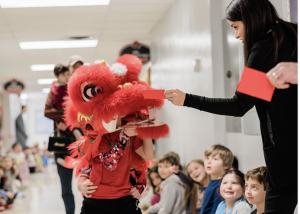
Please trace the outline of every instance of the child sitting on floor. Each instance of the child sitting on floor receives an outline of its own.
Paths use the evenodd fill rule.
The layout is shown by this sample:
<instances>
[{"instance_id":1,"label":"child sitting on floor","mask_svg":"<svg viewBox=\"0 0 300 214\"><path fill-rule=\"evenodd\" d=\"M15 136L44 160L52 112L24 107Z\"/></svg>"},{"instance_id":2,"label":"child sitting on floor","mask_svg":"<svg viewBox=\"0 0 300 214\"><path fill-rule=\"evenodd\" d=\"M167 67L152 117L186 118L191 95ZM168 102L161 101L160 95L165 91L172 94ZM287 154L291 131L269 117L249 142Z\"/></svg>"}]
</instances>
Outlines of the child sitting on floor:
<instances>
[{"instance_id":1,"label":"child sitting on floor","mask_svg":"<svg viewBox=\"0 0 300 214\"><path fill-rule=\"evenodd\" d=\"M251 213L251 209L248 203L244 201L245 185L244 174L238 170L237 169L233 169L226 172L221 179L220 192L221 196L226 200L224 201L223 201L219 204L217 209L216 214L249 214Z\"/></svg>"}]
</instances>

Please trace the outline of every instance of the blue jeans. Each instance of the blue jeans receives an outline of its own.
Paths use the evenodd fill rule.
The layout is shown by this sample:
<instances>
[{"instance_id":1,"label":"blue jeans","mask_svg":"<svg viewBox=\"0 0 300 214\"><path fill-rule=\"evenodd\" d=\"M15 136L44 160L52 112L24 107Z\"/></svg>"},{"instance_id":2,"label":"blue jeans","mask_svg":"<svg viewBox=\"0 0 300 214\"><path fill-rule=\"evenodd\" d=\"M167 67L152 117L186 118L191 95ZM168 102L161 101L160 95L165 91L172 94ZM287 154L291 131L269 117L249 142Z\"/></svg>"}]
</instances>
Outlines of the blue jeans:
<instances>
[{"instance_id":1,"label":"blue jeans","mask_svg":"<svg viewBox=\"0 0 300 214\"><path fill-rule=\"evenodd\" d=\"M72 192L72 183L73 169L69 169L62 166L56 162L58 174L59 174L60 180L61 182L62 196L64 203L66 211L66 214L74 214L75 212L75 205L74 196ZM57 157L61 156L56 154L55 155L55 162L57 159Z\"/></svg>"}]
</instances>

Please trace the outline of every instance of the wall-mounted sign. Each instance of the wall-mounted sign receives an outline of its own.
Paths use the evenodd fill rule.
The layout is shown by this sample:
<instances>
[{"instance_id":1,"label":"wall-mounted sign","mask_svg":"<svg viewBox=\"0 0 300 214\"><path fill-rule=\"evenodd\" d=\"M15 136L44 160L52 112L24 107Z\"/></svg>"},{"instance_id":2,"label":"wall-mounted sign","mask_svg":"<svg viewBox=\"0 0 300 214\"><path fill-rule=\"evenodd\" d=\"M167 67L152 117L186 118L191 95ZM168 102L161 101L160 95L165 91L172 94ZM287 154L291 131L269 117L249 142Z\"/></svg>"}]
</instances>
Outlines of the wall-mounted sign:
<instances>
[{"instance_id":1,"label":"wall-mounted sign","mask_svg":"<svg viewBox=\"0 0 300 214\"><path fill-rule=\"evenodd\" d=\"M6 92L11 93L16 93L20 94L24 89L24 87L25 87L23 83L14 79L10 81L9 81L4 84L4 88Z\"/></svg>"},{"instance_id":2,"label":"wall-mounted sign","mask_svg":"<svg viewBox=\"0 0 300 214\"><path fill-rule=\"evenodd\" d=\"M121 49L120 53L120 57L121 56L125 54L131 54L136 56L141 59L142 63L144 64L150 61L150 50L148 46L140 43L136 41L133 44L127 45Z\"/></svg>"}]
</instances>

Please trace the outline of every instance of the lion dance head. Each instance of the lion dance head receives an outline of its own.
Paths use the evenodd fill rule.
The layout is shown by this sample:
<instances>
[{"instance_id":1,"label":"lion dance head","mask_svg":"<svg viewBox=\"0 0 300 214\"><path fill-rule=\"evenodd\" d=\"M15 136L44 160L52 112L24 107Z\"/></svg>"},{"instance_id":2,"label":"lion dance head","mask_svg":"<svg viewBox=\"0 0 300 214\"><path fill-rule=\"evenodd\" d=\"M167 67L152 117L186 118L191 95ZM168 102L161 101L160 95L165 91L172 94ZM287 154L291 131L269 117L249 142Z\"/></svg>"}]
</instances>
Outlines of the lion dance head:
<instances>
[{"instance_id":1,"label":"lion dance head","mask_svg":"<svg viewBox=\"0 0 300 214\"><path fill-rule=\"evenodd\" d=\"M98 155L98 148L103 135L116 131L116 123L118 118L122 118L123 123L140 120L147 120L150 116L150 109L160 109L163 105L165 101L158 99L144 99L143 90L155 90L146 83L139 81L138 76L142 68L142 63L136 56L130 55L122 55L112 66L108 66L104 61L98 64L84 65L77 69L70 78L68 85L68 92L69 96L64 104L65 112L65 120L68 126L72 128L80 127L85 135L78 141L70 145L71 157L75 160L73 163L75 168L80 169L84 166L89 164L90 160L94 158ZM136 127L137 137L157 139L163 137L169 133L169 127L165 124L161 126L147 127ZM132 165L140 158L136 153L137 157L133 157L132 161ZM77 175L79 174L77 169Z\"/></svg>"}]
</instances>

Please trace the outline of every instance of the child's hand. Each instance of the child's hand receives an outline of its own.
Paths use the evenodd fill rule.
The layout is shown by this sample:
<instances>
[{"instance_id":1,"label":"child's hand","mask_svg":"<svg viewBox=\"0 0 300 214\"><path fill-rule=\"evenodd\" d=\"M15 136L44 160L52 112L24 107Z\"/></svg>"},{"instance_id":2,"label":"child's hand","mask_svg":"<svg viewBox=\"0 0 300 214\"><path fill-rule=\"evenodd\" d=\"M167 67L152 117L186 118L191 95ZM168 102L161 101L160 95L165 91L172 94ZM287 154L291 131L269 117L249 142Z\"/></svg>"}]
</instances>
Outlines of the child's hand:
<instances>
[{"instance_id":1,"label":"child's hand","mask_svg":"<svg viewBox=\"0 0 300 214\"><path fill-rule=\"evenodd\" d=\"M96 186L91 186L94 184L88 179L86 180L80 185L79 185L78 189L80 193L81 192L86 198L89 198L93 195L87 195L93 193L94 193L98 187Z\"/></svg>"},{"instance_id":2,"label":"child's hand","mask_svg":"<svg viewBox=\"0 0 300 214\"><path fill-rule=\"evenodd\" d=\"M65 131L67 128L65 123L63 122L61 122L59 123L57 128L62 131Z\"/></svg>"},{"instance_id":3,"label":"child's hand","mask_svg":"<svg viewBox=\"0 0 300 214\"><path fill-rule=\"evenodd\" d=\"M132 187L132 190L131 188L130 192L134 199L135 198L139 200L141 198L141 194L139 192L136 188L137 187Z\"/></svg>"},{"instance_id":4,"label":"child's hand","mask_svg":"<svg viewBox=\"0 0 300 214\"><path fill-rule=\"evenodd\" d=\"M131 137L132 136L136 136L137 134L135 126L134 128L124 128L123 131L127 136ZM133 125L137 123L134 122L130 122L125 125L130 127L130 125Z\"/></svg>"},{"instance_id":5,"label":"child's hand","mask_svg":"<svg viewBox=\"0 0 300 214\"><path fill-rule=\"evenodd\" d=\"M179 166L174 165L170 167L169 168L169 169L172 173L177 174L180 172L179 167Z\"/></svg>"},{"instance_id":6,"label":"child's hand","mask_svg":"<svg viewBox=\"0 0 300 214\"><path fill-rule=\"evenodd\" d=\"M156 186L154 192L156 193L154 194L160 195L160 184Z\"/></svg>"},{"instance_id":7,"label":"child's hand","mask_svg":"<svg viewBox=\"0 0 300 214\"><path fill-rule=\"evenodd\" d=\"M10 191L6 192L8 198L13 199L15 195L13 192L8 192Z\"/></svg>"}]
</instances>

